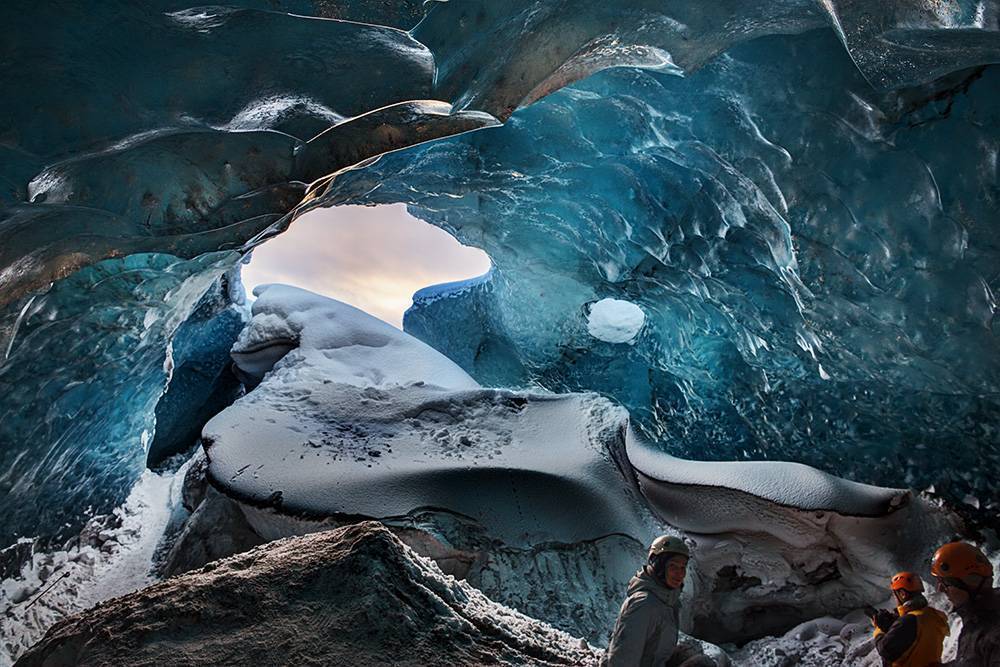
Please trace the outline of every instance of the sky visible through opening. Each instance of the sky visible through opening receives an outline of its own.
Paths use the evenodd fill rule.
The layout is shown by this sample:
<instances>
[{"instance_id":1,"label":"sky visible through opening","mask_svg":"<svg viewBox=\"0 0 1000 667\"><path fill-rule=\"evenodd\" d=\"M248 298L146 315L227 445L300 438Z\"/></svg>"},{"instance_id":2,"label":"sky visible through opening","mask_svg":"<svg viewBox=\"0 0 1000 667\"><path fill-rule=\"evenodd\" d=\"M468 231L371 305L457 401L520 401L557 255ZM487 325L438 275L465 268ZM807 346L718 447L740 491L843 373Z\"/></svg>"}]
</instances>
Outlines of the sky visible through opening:
<instances>
[{"instance_id":1,"label":"sky visible through opening","mask_svg":"<svg viewBox=\"0 0 1000 667\"><path fill-rule=\"evenodd\" d=\"M353 305L401 329L402 315L411 304L413 292L426 286L479 276L490 269L490 261L483 251L462 245L445 231L410 216L402 204L372 207L346 206L314 210L297 219L286 232L255 249L250 264L242 268L243 281L249 294L259 284L282 283L297 286Z\"/></svg>"}]
</instances>

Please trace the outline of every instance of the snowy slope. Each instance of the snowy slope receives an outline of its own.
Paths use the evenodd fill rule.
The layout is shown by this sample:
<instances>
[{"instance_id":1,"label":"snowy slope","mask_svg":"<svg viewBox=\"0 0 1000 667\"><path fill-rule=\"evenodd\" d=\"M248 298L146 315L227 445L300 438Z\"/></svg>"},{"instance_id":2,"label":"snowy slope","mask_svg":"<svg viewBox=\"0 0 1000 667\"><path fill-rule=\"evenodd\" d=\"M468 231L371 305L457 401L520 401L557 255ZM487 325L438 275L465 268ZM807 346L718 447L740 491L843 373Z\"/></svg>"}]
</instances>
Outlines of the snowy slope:
<instances>
[{"instance_id":1,"label":"snowy slope","mask_svg":"<svg viewBox=\"0 0 1000 667\"><path fill-rule=\"evenodd\" d=\"M34 553L18 574L0 583L0 667L7 667L20 655L42 637L49 627L71 615L108 599L144 588L154 582L153 559L175 507L179 504L180 484L186 469L185 465L177 474L146 471L132 490L126 502L109 516L97 518L86 527L75 544L57 551Z\"/></svg>"}]
</instances>

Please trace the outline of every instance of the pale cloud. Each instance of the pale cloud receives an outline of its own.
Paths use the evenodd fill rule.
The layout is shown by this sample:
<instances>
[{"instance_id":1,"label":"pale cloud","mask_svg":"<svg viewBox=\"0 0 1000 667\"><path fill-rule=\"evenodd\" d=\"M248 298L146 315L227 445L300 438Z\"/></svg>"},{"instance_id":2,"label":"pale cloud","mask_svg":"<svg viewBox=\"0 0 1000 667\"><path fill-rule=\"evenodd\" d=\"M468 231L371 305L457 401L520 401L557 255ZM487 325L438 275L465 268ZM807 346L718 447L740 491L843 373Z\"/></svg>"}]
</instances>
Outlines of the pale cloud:
<instances>
[{"instance_id":1,"label":"pale cloud","mask_svg":"<svg viewBox=\"0 0 1000 667\"><path fill-rule=\"evenodd\" d=\"M255 250L250 264L243 269L243 280L249 291L259 284L280 283L298 286L354 305L395 326L402 327L402 314L412 303L412 294L422 287L481 275L490 268L489 258L481 250L464 246L446 232L408 215L403 204L373 207L347 206L312 211L294 222L288 231Z\"/></svg>"}]
</instances>

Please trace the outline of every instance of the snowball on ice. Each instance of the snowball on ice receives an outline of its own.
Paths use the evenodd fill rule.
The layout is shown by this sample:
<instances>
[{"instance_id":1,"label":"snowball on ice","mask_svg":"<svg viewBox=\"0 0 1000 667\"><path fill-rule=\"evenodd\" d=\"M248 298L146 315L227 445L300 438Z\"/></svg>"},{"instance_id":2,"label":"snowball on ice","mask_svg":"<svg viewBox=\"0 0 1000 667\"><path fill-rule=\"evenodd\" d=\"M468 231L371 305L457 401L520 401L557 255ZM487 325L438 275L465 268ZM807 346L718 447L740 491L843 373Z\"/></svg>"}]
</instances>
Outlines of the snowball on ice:
<instances>
[{"instance_id":1,"label":"snowball on ice","mask_svg":"<svg viewBox=\"0 0 1000 667\"><path fill-rule=\"evenodd\" d=\"M588 320L588 332L594 337L600 340L611 343L631 343L635 338L645 323L645 314L641 308L635 304L628 301L607 298L590 305Z\"/></svg>"}]
</instances>

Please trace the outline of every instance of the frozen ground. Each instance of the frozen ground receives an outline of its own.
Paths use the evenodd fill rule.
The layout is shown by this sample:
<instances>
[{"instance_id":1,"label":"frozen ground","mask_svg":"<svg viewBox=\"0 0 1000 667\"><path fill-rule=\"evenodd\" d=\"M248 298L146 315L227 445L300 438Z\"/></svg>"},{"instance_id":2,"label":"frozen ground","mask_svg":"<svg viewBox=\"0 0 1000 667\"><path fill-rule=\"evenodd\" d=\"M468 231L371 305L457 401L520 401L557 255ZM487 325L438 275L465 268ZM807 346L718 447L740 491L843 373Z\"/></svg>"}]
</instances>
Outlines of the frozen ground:
<instances>
[{"instance_id":1,"label":"frozen ground","mask_svg":"<svg viewBox=\"0 0 1000 667\"><path fill-rule=\"evenodd\" d=\"M19 577L5 581L0 586L4 613L0 627L3 641L0 664L7 666L52 625L98 602L153 584L157 580L151 572L162 534L177 503L181 476L160 475L148 472L130 495L129 501L114 513L120 524L93 533L94 544L51 554L37 554ZM875 667L879 664L871 652L870 629L856 610L840 619L826 617L804 623L779 637L768 637L754 641L731 653L734 665L750 667ZM128 601L92 612L74 626L86 630L112 619L117 610L128 609ZM225 597L216 590L220 599L239 599L237 587L244 585L251 572L236 577L233 570L222 569L232 575L233 597ZM54 588L28 610L26 605L47 585L58 580ZM932 604L946 610L947 604L936 595L931 595ZM505 610L515 627L525 618ZM580 647L579 641L559 640L557 646ZM991 560L1000 572L1000 554L993 550ZM954 633L947 646L952 651L958 627L953 623ZM200 664L225 664L217 657ZM475 599L486 605L484 596L475 592ZM150 600L153 593L144 593L140 599ZM192 654L190 664L195 664L199 657ZM343 664L332 658L325 664ZM585 655L578 664L589 664ZM214 571L218 566L208 566L205 571ZM195 572L194 578L203 577L205 573ZM889 607L886 599L881 606ZM469 627L458 623L454 627Z\"/></svg>"},{"instance_id":2,"label":"frozen ground","mask_svg":"<svg viewBox=\"0 0 1000 667\"><path fill-rule=\"evenodd\" d=\"M91 522L76 543L64 550L34 554L18 575L0 583L0 667L7 667L55 623L105 600L144 588L156 581L152 571L154 558L180 494L180 485L184 469L177 473L158 474L147 470L134 487L127 501L111 515Z\"/></svg>"}]
</instances>

